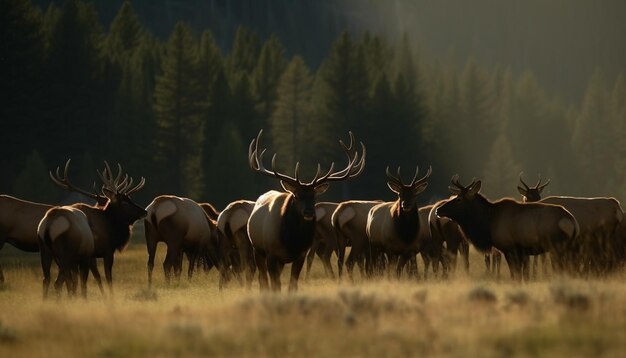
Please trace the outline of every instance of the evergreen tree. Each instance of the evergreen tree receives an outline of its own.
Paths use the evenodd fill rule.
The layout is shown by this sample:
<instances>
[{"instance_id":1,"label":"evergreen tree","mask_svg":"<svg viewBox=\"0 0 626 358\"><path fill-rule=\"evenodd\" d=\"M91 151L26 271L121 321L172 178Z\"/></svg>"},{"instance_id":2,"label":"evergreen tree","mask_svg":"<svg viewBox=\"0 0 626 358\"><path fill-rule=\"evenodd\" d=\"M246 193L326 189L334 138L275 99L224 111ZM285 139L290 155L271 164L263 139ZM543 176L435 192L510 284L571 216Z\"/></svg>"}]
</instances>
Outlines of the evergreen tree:
<instances>
[{"instance_id":1,"label":"evergreen tree","mask_svg":"<svg viewBox=\"0 0 626 358\"><path fill-rule=\"evenodd\" d=\"M264 125L256 110L256 102L254 98L253 88L250 76L246 72L242 72L237 76L235 76L234 82L235 84L232 91L231 108L231 118L237 125L241 134L245 138L253 138Z\"/></svg>"},{"instance_id":2,"label":"evergreen tree","mask_svg":"<svg viewBox=\"0 0 626 358\"><path fill-rule=\"evenodd\" d=\"M135 50L140 43L145 32L129 0L125 0L112 22L109 33L104 44L105 50L108 55L119 60L120 57L128 57L131 52Z\"/></svg>"},{"instance_id":3,"label":"evergreen tree","mask_svg":"<svg viewBox=\"0 0 626 358\"><path fill-rule=\"evenodd\" d=\"M487 160L483 176L484 178L483 192L489 197L493 199L498 199L504 197L512 197L516 191L515 189L518 181L518 176L521 169L520 165L514 159L509 140L503 133L494 142Z\"/></svg>"},{"instance_id":4,"label":"evergreen tree","mask_svg":"<svg viewBox=\"0 0 626 358\"><path fill-rule=\"evenodd\" d=\"M295 56L288 65L278 85L277 92L278 96L274 111L270 119L273 147L280 156L280 163L284 165L283 170L290 170L295 167L295 162L299 160L305 163L311 163L316 153L306 153L307 149L315 148L315 126L310 118L311 112L311 98L312 78L301 56Z\"/></svg>"},{"instance_id":5,"label":"evergreen tree","mask_svg":"<svg viewBox=\"0 0 626 358\"><path fill-rule=\"evenodd\" d=\"M37 151L34 151L25 159L24 166L15 178L13 186L13 193L18 197L25 200L52 204L57 202L57 191L54 184L48 179L48 169Z\"/></svg>"},{"instance_id":6,"label":"evergreen tree","mask_svg":"<svg viewBox=\"0 0 626 358\"><path fill-rule=\"evenodd\" d=\"M205 101L197 77L197 66L196 47L193 41L190 27L180 21L176 26L167 43L165 55L163 59L163 72L156 80L154 109L157 121L156 143L163 168L168 168L164 173L168 178L169 188L177 193L189 196L199 195L201 190L200 151L202 139L202 128L201 117Z\"/></svg>"},{"instance_id":7,"label":"evergreen tree","mask_svg":"<svg viewBox=\"0 0 626 358\"><path fill-rule=\"evenodd\" d=\"M279 80L285 68L286 64L284 57L284 49L277 36L272 35L263 46L261 50L258 62L253 75L255 94L257 102L257 110L262 120L266 121L272 113L274 103L277 97L277 89Z\"/></svg>"},{"instance_id":8,"label":"evergreen tree","mask_svg":"<svg viewBox=\"0 0 626 358\"><path fill-rule=\"evenodd\" d=\"M42 14L34 8L28 0L15 0L11 1L1 0L0 5L0 151L0 165L6 173L14 173L19 170L18 163L24 160L28 152L21 149L25 147L32 148L39 145L35 141L38 137L36 121L45 113L42 107L44 98L41 88L43 84L41 80L43 66L44 48L44 39L42 31ZM11 179L6 176L0 176L0 192L5 192L9 190L12 184Z\"/></svg>"},{"instance_id":9,"label":"evergreen tree","mask_svg":"<svg viewBox=\"0 0 626 358\"><path fill-rule=\"evenodd\" d=\"M243 72L247 73L249 76L253 71L259 58L260 40L257 33L243 26L239 26L236 32L232 47L227 61L228 65L228 72L230 76L236 76Z\"/></svg>"}]
</instances>

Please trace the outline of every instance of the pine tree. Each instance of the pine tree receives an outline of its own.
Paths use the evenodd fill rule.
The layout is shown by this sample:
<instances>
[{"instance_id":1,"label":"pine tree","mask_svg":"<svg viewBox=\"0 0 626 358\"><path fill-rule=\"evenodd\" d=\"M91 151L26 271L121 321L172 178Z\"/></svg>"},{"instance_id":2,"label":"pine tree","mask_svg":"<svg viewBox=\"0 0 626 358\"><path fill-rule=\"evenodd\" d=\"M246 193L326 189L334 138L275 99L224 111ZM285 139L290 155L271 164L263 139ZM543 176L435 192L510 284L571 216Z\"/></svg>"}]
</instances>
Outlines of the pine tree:
<instances>
[{"instance_id":1,"label":"pine tree","mask_svg":"<svg viewBox=\"0 0 626 358\"><path fill-rule=\"evenodd\" d=\"M45 203L53 203L57 202L57 191L54 185L48 178L48 169L37 151L33 151L24 162L24 166L15 178L13 186L13 193L21 199Z\"/></svg>"},{"instance_id":2,"label":"pine tree","mask_svg":"<svg viewBox=\"0 0 626 358\"><path fill-rule=\"evenodd\" d=\"M166 53L163 59L163 72L156 80L154 107L157 121L156 145L164 168L169 168L163 173L168 177L169 187L175 192L190 196L199 195L201 190L200 151L202 139L202 127L201 118L205 100L201 95L202 91L197 80L197 67L196 46L193 41L190 27L180 21L176 26L168 41L166 48Z\"/></svg>"},{"instance_id":3,"label":"pine tree","mask_svg":"<svg viewBox=\"0 0 626 358\"><path fill-rule=\"evenodd\" d=\"M502 197L512 197L515 192L515 188L521 168L513 156L509 140L503 133L494 142L487 160L483 176L484 180L483 190L491 199L498 199Z\"/></svg>"},{"instance_id":4,"label":"pine tree","mask_svg":"<svg viewBox=\"0 0 626 358\"><path fill-rule=\"evenodd\" d=\"M286 62L284 58L284 49L277 36L272 35L263 46L253 75L255 94L257 102L257 110L262 120L267 120L273 111L273 106L277 96L277 88L279 80L286 66Z\"/></svg>"},{"instance_id":5,"label":"pine tree","mask_svg":"<svg viewBox=\"0 0 626 358\"><path fill-rule=\"evenodd\" d=\"M43 107L44 95L41 90L43 84L41 80L44 64L43 60L45 52L41 13L36 10L28 0L16 0L14 1L0 1L0 136L0 166L5 172L12 173L19 171L18 163L24 160L28 152L20 149L24 147L30 148L38 147L37 119L42 117L46 113ZM0 176L0 192L5 192L9 190L12 184L11 179L6 176Z\"/></svg>"},{"instance_id":6,"label":"pine tree","mask_svg":"<svg viewBox=\"0 0 626 358\"><path fill-rule=\"evenodd\" d=\"M315 157L314 153L306 153L306 148L315 148L315 127L310 119L311 109L311 98L312 78L301 56L295 56L288 65L279 82L277 92L278 96L274 111L270 119L273 146L280 155L280 161L284 168L294 168L296 161L300 160L304 163L311 163L310 157Z\"/></svg>"},{"instance_id":7,"label":"pine tree","mask_svg":"<svg viewBox=\"0 0 626 358\"><path fill-rule=\"evenodd\" d=\"M129 0L125 0L112 22L109 33L104 44L106 53L113 58L118 60L122 57L126 57L139 46L145 31L136 14Z\"/></svg>"},{"instance_id":8,"label":"pine tree","mask_svg":"<svg viewBox=\"0 0 626 358\"><path fill-rule=\"evenodd\" d=\"M229 56L227 60L228 72L230 76L238 76L242 71L250 75L253 71L259 58L260 40L257 33L243 26L239 26L237 30Z\"/></svg>"}]
</instances>

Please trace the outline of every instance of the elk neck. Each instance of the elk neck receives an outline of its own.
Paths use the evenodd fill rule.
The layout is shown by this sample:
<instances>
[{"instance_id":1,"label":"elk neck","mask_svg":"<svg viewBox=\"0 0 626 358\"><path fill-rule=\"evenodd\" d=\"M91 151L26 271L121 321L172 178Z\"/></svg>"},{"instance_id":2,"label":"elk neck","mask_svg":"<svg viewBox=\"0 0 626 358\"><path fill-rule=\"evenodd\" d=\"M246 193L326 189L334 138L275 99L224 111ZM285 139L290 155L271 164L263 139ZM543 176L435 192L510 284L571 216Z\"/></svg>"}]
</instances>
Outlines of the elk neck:
<instances>
[{"instance_id":1,"label":"elk neck","mask_svg":"<svg viewBox=\"0 0 626 358\"><path fill-rule=\"evenodd\" d=\"M283 213L280 231L280 240L286 248L291 259L295 259L305 254L312 244L315 227L315 220L305 220L303 216L299 211L297 204L297 200L293 194L290 194L283 205L282 212Z\"/></svg>"},{"instance_id":2,"label":"elk neck","mask_svg":"<svg viewBox=\"0 0 626 358\"><path fill-rule=\"evenodd\" d=\"M411 242L417 239L417 235L419 231L420 225L418 206L417 205L409 211L402 210L400 201L399 199L394 202L392 209L392 218L396 232L401 239L405 242Z\"/></svg>"},{"instance_id":3,"label":"elk neck","mask_svg":"<svg viewBox=\"0 0 626 358\"><path fill-rule=\"evenodd\" d=\"M485 197L480 194L476 194L473 205L472 210L468 210L464 215L452 219L460 225L467 237L478 250L485 251L491 249L493 242L491 232L491 226L494 219L495 211L495 205L487 200Z\"/></svg>"}]
</instances>

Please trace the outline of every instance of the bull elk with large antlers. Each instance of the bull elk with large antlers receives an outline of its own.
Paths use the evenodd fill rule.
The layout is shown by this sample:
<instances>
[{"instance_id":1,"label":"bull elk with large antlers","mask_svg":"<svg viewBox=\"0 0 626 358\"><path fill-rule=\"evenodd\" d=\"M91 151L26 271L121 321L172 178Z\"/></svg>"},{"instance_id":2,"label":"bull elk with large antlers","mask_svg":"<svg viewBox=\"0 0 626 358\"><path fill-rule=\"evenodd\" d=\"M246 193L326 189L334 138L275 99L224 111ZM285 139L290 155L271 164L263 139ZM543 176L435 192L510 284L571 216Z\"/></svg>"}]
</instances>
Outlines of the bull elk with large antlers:
<instances>
[{"instance_id":1,"label":"bull elk with large antlers","mask_svg":"<svg viewBox=\"0 0 626 358\"><path fill-rule=\"evenodd\" d=\"M435 211L438 216L450 218L459 224L470 242L479 250L484 252L494 247L503 253L508 264L513 279L521 282L522 276L528 281L528 255L534 255L546 252L553 252L558 268L563 266L561 255L567 250L567 246L575 239L579 232L578 223L572 214L560 206L540 203L520 203L510 199L502 199L493 203L480 194L481 182L475 180L467 186L461 185L457 174L452 179L451 192L456 195L450 199Z\"/></svg>"},{"instance_id":2,"label":"bull elk with large antlers","mask_svg":"<svg viewBox=\"0 0 626 358\"><path fill-rule=\"evenodd\" d=\"M162 195L155 198L147 207L147 216L145 222L145 234L148 253L148 285L152 286L152 275L157 244L163 241L167 246L167 253L163 265L166 281L169 285L173 269L174 275L179 280L182 269L183 254L187 255L189 261L188 276L191 279L198 257L218 267L217 240L217 223L211 216L215 217L216 210L206 204L199 204L191 199L168 195Z\"/></svg>"},{"instance_id":3,"label":"bull elk with large antlers","mask_svg":"<svg viewBox=\"0 0 626 358\"><path fill-rule=\"evenodd\" d=\"M122 179L122 167L118 163L118 175L113 179L112 171L105 160L105 169L98 174L103 184L101 189L103 196L108 199L103 206L94 206L80 203L65 207L53 208L45 215L40 224L38 230L44 279L44 297L47 296L50 280L50 263L54 258L59 265L66 268L71 267L72 263L84 266L83 258L87 251L91 251L91 258L103 258L106 278L110 290L112 291L112 270L115 250L121 251L127 246L130 236L132 223L146 215L146 211L131 200L130 195L143 187L146 181L143 177L133 187L133 179L126 174ZM65 177L60 177L58 167L55 176L51 172L51 177L56 184L68 190L84 193L85 191L72 185L67 177L69 160L66 164ZM55 284L57 290L63 281L71 279L71 273L66 272L60 275ZM81 279L87 280L85 275L81 272Z\"/></svg>"},{"instance_id":4,"label":"bull elk with large antlers","mask_svg":"<svg viewBox=\"0 0 626 358\"><path fill-rule=\"evenodd\" d=\"M270 191L260 196L257 200L248 222L248 233L255 251L256 264L259 271L259 280L261 289L268 289L268 271L271 278L272 288L280 292L280 275L285 264L292 263L289 291L297 290L297 283L307 252L312 244L316 219L315 205L316 197L326 191L331 181L340 181L356 177L362 172L365 162L365 146L361 142L362 156L359 155L358 148L354 148L354 137L350 132L350 145L346 146L343 142L339 141L350 160L344 170L334 171L334 161L326 173L322 175L319 163L315 177L309 182L302 182L299 177L299 161L296 165L294 177L279 173L275 166L276 153L272 159L272 169L267 169L263 163L263 155L266 150L259 148L262 130L251 143L248 156L250 167L257 173L278 179L286 192Z\"/></svg>"},{"instance_id":5,"label":"bull elk with large antlers","mask_svg":"<svg viewBox=\"0 0 626 358\"><path fill-rule=\"evenodd\" d=\"M368 259L376 260L382 251L391 257L399 256L399 260L396 267L396 272L399 277L405 264L419 253L425 241L419 239L431 236L422 234L421 231L429 231L428 218L428 210L420 214L420 209L417 204L417 196L426 189L428 179L433 171L431 166L422 178L418 179L419 169L418 167L413 178L407 185L403 181L400 174L400 167L398 167L397 176L392 175L387 166L386 173L388 179L387 184L390 190L398 195L398 199L392 202L385 202L375 206L369 211L366 229L370 244L371 254ZM369 263L369 271L374 263Z\"/></svg>"}]
</instances>

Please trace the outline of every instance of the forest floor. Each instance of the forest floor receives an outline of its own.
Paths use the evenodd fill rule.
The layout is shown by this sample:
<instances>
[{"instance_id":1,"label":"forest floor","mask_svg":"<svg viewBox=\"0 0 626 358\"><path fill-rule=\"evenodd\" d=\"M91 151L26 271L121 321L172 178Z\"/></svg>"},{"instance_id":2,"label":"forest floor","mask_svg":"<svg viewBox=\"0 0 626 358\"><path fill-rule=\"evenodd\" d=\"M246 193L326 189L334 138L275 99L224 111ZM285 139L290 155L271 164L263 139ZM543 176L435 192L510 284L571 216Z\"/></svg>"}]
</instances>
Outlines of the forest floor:
<instances>
[{"instance_id":1,"label":"forest floor","mask_svg":"<svg viewBox=\"0 0 626 358\"><path fill-rule=\"evenodd\" d=\"M185 277L171 288L165 285L161 265L165 247L159 246L153 290L147 290L146 250L141 238L136 238L126 251L117 255L114 270L114 294L103 297L90 276L88 299L63 297L43 300L41 292L41 272L37 254L23 254L5 246L0 260L7 283L0 287L0 357L129 357L216 356L328 356L441 356L460 357L541 356L550 357L623 356L626 349L626 271L602 280L572 279L542 275L533 283L517 284L510 282L505 264L500 279L486 276L482 256L472 251L470 275L459 271L449 280L430 279L426 281L388 280L362 281L357 272L354 284L345 279L339 283L325 277L320 261L316 259L309 280L302 274L298 294L285 293L290 266L285 267L282 293L259 293L257 280L250 291L234 283L222 291L217 288L218 275L214 269L208 273L198 272L190 281Z\"/></svg>"}]
</instances>

